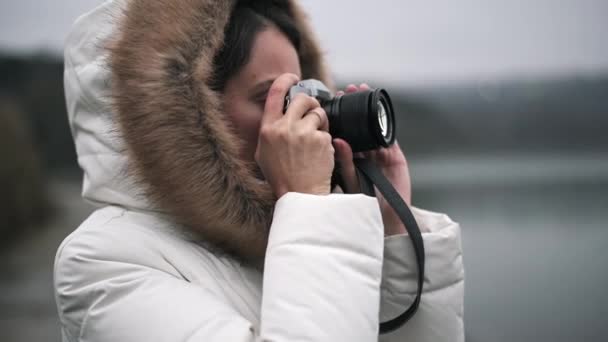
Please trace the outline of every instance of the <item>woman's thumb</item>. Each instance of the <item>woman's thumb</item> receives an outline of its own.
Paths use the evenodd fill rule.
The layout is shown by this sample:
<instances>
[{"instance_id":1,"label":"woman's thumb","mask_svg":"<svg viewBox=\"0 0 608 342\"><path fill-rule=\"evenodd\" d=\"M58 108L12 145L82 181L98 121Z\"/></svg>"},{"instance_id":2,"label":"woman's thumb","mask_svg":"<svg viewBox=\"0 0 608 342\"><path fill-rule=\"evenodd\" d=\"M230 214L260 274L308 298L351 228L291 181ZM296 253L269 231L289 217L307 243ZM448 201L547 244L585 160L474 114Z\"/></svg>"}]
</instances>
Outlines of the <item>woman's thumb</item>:
<instances>
[{"instance_id":1,"label":"woman's thumb","mask_svg":"<svg viewBox=\"0 0 608 342\"><path fill-rule=\"evenodd\" d=\"M346 141L342 139L337 138L333 140L334 148L336 152L336 159L340 164L340 173L344 183L345 189L342 190L346 193L359 193L360 189L357 175L353 161L353 154L352 150L350 146Z\"/></svg>"}]
</instances>

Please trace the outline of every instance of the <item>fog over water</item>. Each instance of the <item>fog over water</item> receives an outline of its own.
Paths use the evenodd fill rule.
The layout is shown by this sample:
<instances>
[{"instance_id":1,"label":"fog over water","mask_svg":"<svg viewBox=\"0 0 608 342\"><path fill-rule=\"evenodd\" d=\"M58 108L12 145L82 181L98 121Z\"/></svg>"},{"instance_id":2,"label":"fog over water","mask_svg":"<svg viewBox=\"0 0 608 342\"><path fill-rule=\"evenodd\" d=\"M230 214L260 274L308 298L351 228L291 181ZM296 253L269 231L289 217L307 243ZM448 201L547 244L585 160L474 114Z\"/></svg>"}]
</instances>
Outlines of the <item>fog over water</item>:
<instances>
[{"instance_id":1,"label":"fog over water","mask_svg":"<svg viewBox=\"0 0 608 342\"><path fill-rule=\"evenodd\" d=\"M605 34L608 30L608 1L602 0L516 0L512 1L492 0L463 0L456 2L445 0L420 1L416 0L339 1L301 0L310 15L333 70L339 79L397 85L469 80L478 81L508 77L526 77L557 74L588 73L608 70L608 46L605 42ZM99 0L21 0L17 1L3 1L0 5L0 50L29 51L44 49L60 52L72 22L82 13L103 2Z\"/></svg>"}]
</instances>

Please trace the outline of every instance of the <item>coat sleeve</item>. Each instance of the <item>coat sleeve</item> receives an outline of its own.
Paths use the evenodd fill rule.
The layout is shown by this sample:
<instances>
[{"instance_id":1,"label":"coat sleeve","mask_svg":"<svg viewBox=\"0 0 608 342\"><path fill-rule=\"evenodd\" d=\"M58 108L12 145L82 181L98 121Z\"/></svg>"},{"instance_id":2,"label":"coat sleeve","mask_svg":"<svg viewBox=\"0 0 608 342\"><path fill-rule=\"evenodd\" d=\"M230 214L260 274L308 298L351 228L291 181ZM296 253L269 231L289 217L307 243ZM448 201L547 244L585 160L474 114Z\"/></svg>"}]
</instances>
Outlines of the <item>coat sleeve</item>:
<instances>
[{"instance_id":1,"label":"coat sleeve","mask_svg":"<svg viewBox=\"0 0 608 342\"><path fill-rule=\"evenodd\" d=\"M464 341L463 307L464 293L464 273L459 225L451 220L445 215L431 212L412 207L412 211L421 229L425 247L425 274L424 289L417 313L400 329L380 337L380 342L427 341L439 342L444 341ZM405 234L386 237L385 242L383 271L381 291L381 322L388 321L405 311L414 300L417 286L417 268L412 244L409 236Z\"/></svg>"},{"instance_id":2,"label":"coat sleeve","mask_svg":"<svg viewBox=\"0 0 608 342\"><path fill-rule=\"evenodd\" d=\"M360 195L340 195L318 196L288 193L277 202L265 261L261 313L259 329L241 315L228 303L199 284L192 284L182 279L178 272L163 267L162 252L140 247L143 242L124 240L118 232L112 240L85 233L67 240L58 251L55 266L55 289L64 338L69 341L193 341L220 342L272 341L276 342L299 341L342 341L365 342L377 341L378 333L383 246L383 233L381 215L375 199Z\"/></svg>"}]
</instances>

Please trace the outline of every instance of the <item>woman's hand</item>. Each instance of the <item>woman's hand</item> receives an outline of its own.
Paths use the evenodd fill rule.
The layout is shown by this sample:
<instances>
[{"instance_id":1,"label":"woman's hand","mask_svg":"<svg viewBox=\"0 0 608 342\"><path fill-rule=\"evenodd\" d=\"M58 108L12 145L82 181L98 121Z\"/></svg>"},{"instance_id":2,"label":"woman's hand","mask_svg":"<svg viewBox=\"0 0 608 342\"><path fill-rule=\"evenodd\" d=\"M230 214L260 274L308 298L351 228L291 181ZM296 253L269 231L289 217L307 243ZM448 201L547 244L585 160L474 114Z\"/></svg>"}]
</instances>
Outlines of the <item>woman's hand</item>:
<instances>
[{"instance_id":1,"label":"woman's hand","mask_svg":"<svg viewBox=\"0 0 608 342\"><path fill-rule=\"evenodd\" d=\"M269 91L260 127L258 144L255 155L255 159L278 199L288 192L296 192L323 195L330 194L331 176L334 165L334 149L331 136L328 132L328 119L325 112L316 99L304 94L299 94L291 102L285 114L283 112L285 97L290 87L299 81L298 76L291 74L284 74L277 78L272 85Z\"/></svg>"},{"instance_id":2,"label":"woman's hand","mask_svg":"<svg viewBox=\"0 0 608 342\"><path fill-rule=\"evenodd\" d=\"M396 143L389 147L371 151L353 154L352 150L348 143L342 139L334 139L333 143L336 151L336 159L341 163L341 175L344 181L346 189L343 190L348 193L355 193L360 192L358 179L353 161L353 157L372 159L395 188L408 205L411 205L411 184L409 171L407 161L398 144ZM378 199L383 219L385 230L385 235L393 235L406 233L405 227L393 209L377 190L375 195ZM370 89L368 85L362 84L358 87L351 84L345 90L346 94L362 90L366 90ZM344 94L344 92L339 92L338 95Z\"/></svg>"}]
</instances>

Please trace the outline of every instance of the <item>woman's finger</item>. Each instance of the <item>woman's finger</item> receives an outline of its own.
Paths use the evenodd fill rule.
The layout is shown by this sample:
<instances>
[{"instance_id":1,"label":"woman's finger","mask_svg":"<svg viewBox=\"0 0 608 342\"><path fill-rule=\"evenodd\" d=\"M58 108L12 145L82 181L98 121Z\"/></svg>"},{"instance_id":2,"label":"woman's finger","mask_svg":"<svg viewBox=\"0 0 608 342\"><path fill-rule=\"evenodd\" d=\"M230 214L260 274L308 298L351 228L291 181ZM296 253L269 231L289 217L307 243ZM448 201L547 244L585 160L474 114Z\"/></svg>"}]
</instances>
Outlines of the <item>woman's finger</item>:
<instances>
[{"instance_id":1,"label":"woman's finger","mask_svg":"<svg viewBox=\"0 0 608 342\"><path fill-rule=\"evenodd\" d=\"M329 131L328 119L326 114L323 108L319 107L309 110L303 117L299 122L300 125L308 130L321 130L327 132Z\"/></svg>"},{"instance_id":2,"label":"woman's finger","mask_svg":"<svg viewBox=\"0 0 608 342\"><path fill-rule=\"evenodd\" d=\"M283 109L286 95L290 87L299 81L299 77L294 74L283 74L276 79L270 87L265 105L264 114L262 118L262 125L276 121L283 117Z\"/></svg>"},{"instance_id":3,"label":"woman's finger","mask_svg":"<svg viewBox=\"0 0 608 342\"><path fill-rule=\"evenodd\" d=\"M336 159L340 164L340 173L342 177L344 183L345 189L342 190L346 193L359 193L360 191L359 183L357 175L353 161L353 155L352 150L350 146L345 140L339 138L333 139L334 148L336 152Z\"/></svg>"},{"instance_id":4,"label":"woman's finger","mask_svg":"<svg viewBox=\"0 0 608 342\"><path fill-rule=\"evenodd\" d=\"M345 89L345 93L353 93L357 91L358 91L358 87L357 86L353 84L349 84Z\"/></svg>"},{"instance_id":5,"label":"woman's finger","mask_svg":"<svg viewBox=\"0 0 608 342\"><path fill-rule=\"evenodd\" d=\"M307 95L302 93L296 95L289 105L289 106L284 116L293 121L291 122L297 122L303 117L311 110L315 108L320 108L320 104L316 98Z\"/></svg>"}]
</instances>

